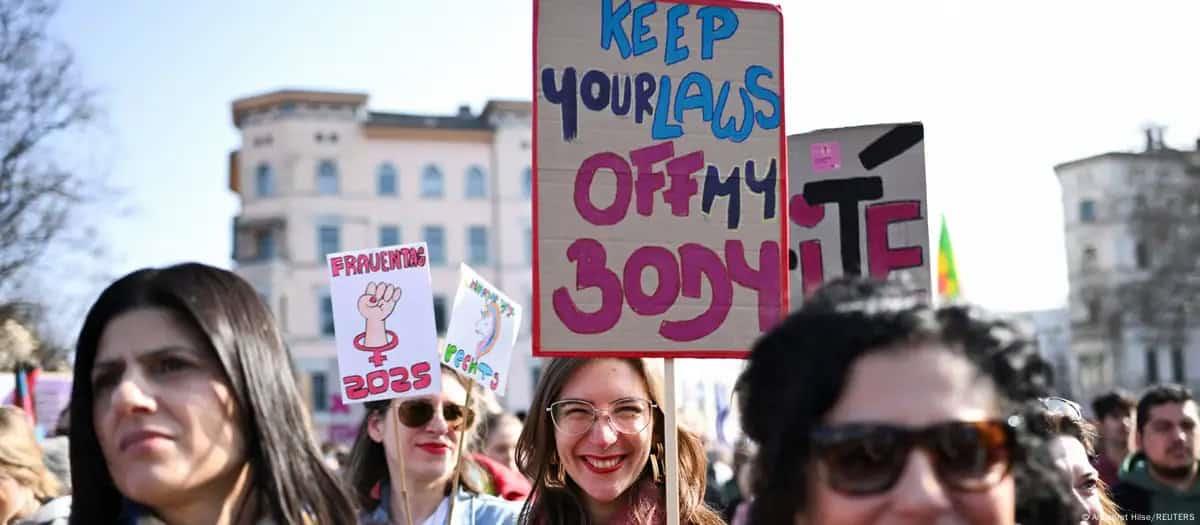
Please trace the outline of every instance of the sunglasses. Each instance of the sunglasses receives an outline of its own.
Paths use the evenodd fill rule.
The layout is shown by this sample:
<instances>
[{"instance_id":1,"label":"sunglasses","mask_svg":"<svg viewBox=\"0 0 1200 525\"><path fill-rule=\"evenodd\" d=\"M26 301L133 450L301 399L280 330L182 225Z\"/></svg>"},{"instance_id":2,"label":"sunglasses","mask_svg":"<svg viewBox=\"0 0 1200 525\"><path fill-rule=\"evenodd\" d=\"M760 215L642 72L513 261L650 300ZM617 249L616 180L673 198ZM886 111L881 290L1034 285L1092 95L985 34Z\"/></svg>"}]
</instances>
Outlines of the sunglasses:
<instances>
[{"instance_id":1,"label":"sunglasses","mask_svg":"<svg viewBox=\"0 0 1200 525\"><path fill-rule=\"evenodd\" d=\"M435 413L435 406L433 402L427 399L418 399L401 402L397 408L397 415L400 422L409 428L419 428L424 426L432 420ZM456 430L471 426L474 420L474 412L468 407L448 402L442 402L441 405L443 417L451 429Z\"/></svg>"},{"instance_id":2,"label":"sunglasses","mask_svg":"<svg viewBox=\"0 0 1200 525\"><path fill-rule=\"evenodd\" d=\"M905 469L913 447L920 447L931 456L936 476L942 484L955 490L971 492L986 490L1004 479L1010 471L1016 447L1016 432L1019 419L1010 417L1010 421L950 421L915 429L884 424L858 423L818 427L811 435L816 461L827 484L834 490L848 495L861 496L883 493L894 487Z\"/></svg>"}]
</instances>

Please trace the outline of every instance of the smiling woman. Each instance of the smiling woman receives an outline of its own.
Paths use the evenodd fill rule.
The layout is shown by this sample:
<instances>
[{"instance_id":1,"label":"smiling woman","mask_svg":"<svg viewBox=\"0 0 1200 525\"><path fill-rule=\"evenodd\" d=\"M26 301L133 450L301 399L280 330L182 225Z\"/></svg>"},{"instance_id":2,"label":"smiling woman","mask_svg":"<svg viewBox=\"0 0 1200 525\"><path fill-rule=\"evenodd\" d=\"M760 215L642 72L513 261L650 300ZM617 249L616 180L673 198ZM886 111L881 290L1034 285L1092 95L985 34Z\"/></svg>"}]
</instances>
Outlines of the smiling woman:
<instances>
[{"instance_id":1,"label":"smiling woman","mask_svg":"<svg viewBox=\"0 0 1200 525\"><path fill-rule=\"evenodd\" d=\"M263 520L279 524L321 523L354 524L353 505L331 472L326 469L310 432L293 376L291 361L270 314L248 283L230 272L196 263L136 271L109 285L89 311L77 343L70 429L72 483L78 490L73 501L71 523L161 522L173 525L258 523Z\"/></svg>"},{"instance_id":2,"label":"smiling woman","mask_svg":"<svg viewBox=\"0 0 1200 525\"><path fill-rule=\"evenodd\" d=\"M591 359L555 358L546 365L530 408L530 414L517 445L517 463L523 473L534 481L534 489L522 513L521 522L534 525L626 523L662 523L665 519L665 487L664 424L660 407L663 394L661 374L644 359ZM679 431L680 523L687 525L723 524L717 514L703 505L706 462L702 444L696 435L680 427Z\"/></svg>"}]
</instances>

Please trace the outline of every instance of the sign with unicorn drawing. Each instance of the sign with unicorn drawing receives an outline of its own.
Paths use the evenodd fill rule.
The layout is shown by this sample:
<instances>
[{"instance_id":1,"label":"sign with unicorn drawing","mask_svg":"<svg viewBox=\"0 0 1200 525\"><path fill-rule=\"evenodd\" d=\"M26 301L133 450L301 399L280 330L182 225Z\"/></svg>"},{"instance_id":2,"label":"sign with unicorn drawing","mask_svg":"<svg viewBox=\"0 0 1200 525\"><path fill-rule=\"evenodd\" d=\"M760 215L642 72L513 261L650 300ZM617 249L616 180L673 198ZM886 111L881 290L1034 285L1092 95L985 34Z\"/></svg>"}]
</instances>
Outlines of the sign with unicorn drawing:
<instances>
[{"instance_id":1,"label":"sign with unicorn drawing","mask_svg":"<svg viewBox=\"0 0 1200 525\"><path fill-rule=\"evenodd\" d=\"M486 388L498 394L505 393L512 351L521 325L522 308L463 263L460 267L460 279L441 357L442 363L459 370Z\"/></svg>"}]
</instances>

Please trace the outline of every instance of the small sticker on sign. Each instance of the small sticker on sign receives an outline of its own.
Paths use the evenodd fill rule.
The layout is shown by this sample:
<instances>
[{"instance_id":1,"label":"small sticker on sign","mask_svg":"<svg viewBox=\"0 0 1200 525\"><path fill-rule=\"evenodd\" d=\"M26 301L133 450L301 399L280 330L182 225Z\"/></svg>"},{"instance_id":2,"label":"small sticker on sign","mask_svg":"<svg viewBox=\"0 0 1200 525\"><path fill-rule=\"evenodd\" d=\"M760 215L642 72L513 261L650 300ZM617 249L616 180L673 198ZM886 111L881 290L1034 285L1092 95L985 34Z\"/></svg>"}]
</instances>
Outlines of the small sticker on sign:
<instances>
[{"instance_id":1,"label":"small sticker on sign","mask_svg":"<svg viewBox=\"0 0 1200 525\"><path fill-rule=\"evenodd\" d=\"M811 154L812 171L815 173L822 173L837 170L841 168L841 157L840 144L836 142L813 143L810 148Z\"/></svg>"}]
</instances>

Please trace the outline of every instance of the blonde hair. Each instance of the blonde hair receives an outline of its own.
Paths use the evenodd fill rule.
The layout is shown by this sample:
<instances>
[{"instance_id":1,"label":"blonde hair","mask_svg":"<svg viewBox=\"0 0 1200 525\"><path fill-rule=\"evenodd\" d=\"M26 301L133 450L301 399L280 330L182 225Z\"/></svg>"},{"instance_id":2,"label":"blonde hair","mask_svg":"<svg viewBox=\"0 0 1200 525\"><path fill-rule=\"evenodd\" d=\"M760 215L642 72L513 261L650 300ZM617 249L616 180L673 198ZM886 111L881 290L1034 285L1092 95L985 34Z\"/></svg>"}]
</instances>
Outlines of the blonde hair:
<instances>
[{"instance_id":1,"label":"blonde hair","mask_svg":"<svg viewBox=\"0 0 1200 525\"><path fill-rule=\"evenodd\" d=\"M42 449L36 441L33 430L23 410L9 406L0 407L0 469L19 483L30 488L38 500L43 502L60 495L61 487L59 482L47 468L44 462Z\"/></svg>"}]
</instances>

